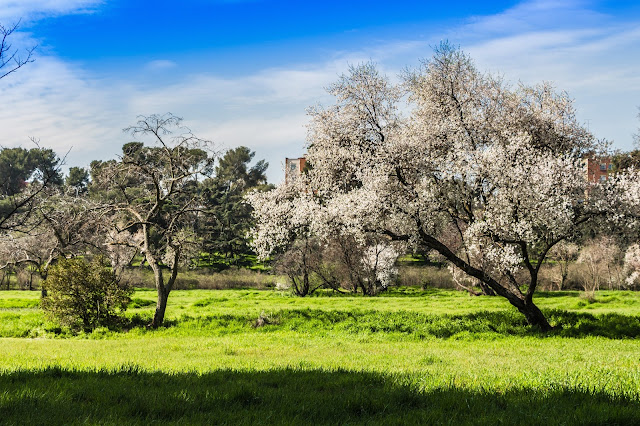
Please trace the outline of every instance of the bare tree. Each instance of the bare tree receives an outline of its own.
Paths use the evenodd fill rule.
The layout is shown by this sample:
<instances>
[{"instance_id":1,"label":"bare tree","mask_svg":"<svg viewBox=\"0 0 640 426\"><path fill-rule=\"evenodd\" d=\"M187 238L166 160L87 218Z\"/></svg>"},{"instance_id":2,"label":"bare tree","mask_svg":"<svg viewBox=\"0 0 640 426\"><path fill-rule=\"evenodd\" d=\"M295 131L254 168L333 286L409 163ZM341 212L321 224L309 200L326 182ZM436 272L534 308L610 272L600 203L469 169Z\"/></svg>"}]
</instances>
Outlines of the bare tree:
<instances>
[{"instance_id":1,"label":"bare tree","mask_svg":"<svg viewBox=\"0 0 640 426\"><path fill-rule=\"evenodd\" d=\"M33 53L36 47L32 47L26 50L23 56L20 56L17 49L13 49L9 39L13 33L19 28L19 22L9 26L0 25L0 79L1 79L16 71L28 63L33 62Z\"/></svg>"},{"instance_id":2,"label":"bare tree","mask_svg":"<svg viewBox=\"0 0 640 426\"><path fill-rule=\"evenodd\" d=\"M609 289L613 289L614 285L620 288L622 279L622 252L614 240L609 237L601 237L584 246L580 252L577 262L583 265L582 273L583 277L583 285L585 292L592 296L603 284L607 284Z\"/></svg>"},{"instance_id":3,"label":"bare tree","mask_svg":"<svg viewBox=\"0 0 640 426\"><path fill-rule=\"evenodd\" d=\"M41 279L46 279L49 268L61 258L67 258L103 251L103 218L104 211L102 207L84 197L71 197L56 191L49 191L45 201L34 207L31 213L34 225L26 232L16 230L0 234L0 269L24 268L28 266L33 271L37 273Z\"/></svg>"},{"instance_id":4,"label":"bare tree","mask_svg":"<svg viewBox=\"0 0 640 426\"><path fill-rule=\"evenodd\" d=\"M39 167L40 178L35 185L29 185L26 190L19 193L9 194L4 193L0 194L0 232L10 230L25 225L28 221L32 210L40 194L59 174L59 167L60 162L58 159L48 171ZM10 39L19 26L19 22L9 26L0 25L0 80L29 63L34 61L33 55L36 46L29 48L21 57L18 50L13 48ZM7 180L6 171L3 170L0 179L0 186L4 187ZM37 140L32 139L39 151L40 147ZM1 146L0 150L4 150Z\"/></svg>"},{"instance_id":5,"label":"bare tree","mask_svg":"<svg viewBox=\"0 0 640 426\"><path fill-rule=\"evenodd\" d=\"M317 276L316 271L322 268L322 247L316 239L308 238L302 238L297 240L292 244L291 248L281 255L276 262L276 271L285 274L289 279L294 294L301 297L304 297L313 293L318 289L325 286L325 282Z\"/></svg>"},{"instance_id":6,"label":"bare tree","mask_svg":"<svg viewBox=\"0 0 640 426\"><path fill-rule=\"evenodd\" d=\"M212 142L197 137L188 129L181 126L181 119L171 114L140 116L136 124L124 130L132 135L152 138L153 146L146 146L141 142L132 142L124 145L121 158L116 162L108 162L94 165L96 176L91 190L99 191L112 212L112 223L115 234L109 244L121 245L140 251L153 271L157 295L156 311L150 327L156 328L163 323L169 294L173 288L178 274L180 263L188 246L197 243L193 228L204 209L199 188L199 179L212 173L216 155L213 150ZM164 269L168 269L169 277L165 278Z\"/></svg>"},{"instance_id":7,"label":"bare tree","mask_svg":"<svg viewBox=\"0 0 640 426\"><path fill-rule=\"evenodd\" d=\"M563 290L565 286L567 279L571 262L577 259L579 251L579 247L574 243L563 241L554 246L550 251L549 258L558 264L560 275L558 283L558 290Z\"/></svg>"}]
</instances>

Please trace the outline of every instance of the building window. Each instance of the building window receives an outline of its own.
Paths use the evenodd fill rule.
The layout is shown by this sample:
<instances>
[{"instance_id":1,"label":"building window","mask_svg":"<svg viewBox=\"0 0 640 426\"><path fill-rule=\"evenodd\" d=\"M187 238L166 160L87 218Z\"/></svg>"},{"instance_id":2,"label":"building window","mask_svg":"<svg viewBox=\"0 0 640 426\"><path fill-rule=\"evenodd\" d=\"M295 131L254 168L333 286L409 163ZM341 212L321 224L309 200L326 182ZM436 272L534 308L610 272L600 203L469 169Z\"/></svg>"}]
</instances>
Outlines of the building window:
<instances>
[{"instance_id":1,"label":"building window","mask_svg":"<svg viewBox=\"0 0 640 426\"><path fill-rule=\"evenodd\" d=\"M599 180L601 181L599 182L605 182L607 180L607 176L606 175L602 175Z\"/></svg>"},{"instance_id":2,"label":"building window","mask_svg":"<svg viewBox=\"0 0 640 426\"><path fill-rule=\"evenodd\" d=\"M608 165L608 170L611 171L613 167L613 165L611 164Z\"/></svg>"},{"instance_id":3,"label":"building window","mask_svg":"<svg viewBox=\"0 0 640 426\"><path fill-rule=\"evenodd\" d=\"M602 171L606 171L607 169L607 165L603 163L601 163L600 166L600 170Z\"/></svg>"}]
</instances>

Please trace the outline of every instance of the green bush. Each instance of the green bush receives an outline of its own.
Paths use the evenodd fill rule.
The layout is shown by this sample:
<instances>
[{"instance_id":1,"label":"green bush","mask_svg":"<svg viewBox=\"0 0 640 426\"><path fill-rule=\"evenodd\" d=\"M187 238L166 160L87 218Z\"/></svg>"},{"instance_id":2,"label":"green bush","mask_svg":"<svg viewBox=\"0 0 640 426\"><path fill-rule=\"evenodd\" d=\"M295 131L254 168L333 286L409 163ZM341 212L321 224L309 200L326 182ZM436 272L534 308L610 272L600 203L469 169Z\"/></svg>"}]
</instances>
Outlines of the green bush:
<instances>
[{"instance_id":1,"label":"green bush","mask_svg":"<svg viewBox=\"0 0 640 426\"><path fill-rule=\"evenodd\" d=\"M51 268L44 283L47 295L42 299L42 306L45 312L54 320L75 330L89 331L102 326L113 326L120 321L129 301L129 298L133 291L131 287L118 281L114 273L103 258L99 257L90 262L82 258L64 259Z\"/></svg>"}]
</instances>

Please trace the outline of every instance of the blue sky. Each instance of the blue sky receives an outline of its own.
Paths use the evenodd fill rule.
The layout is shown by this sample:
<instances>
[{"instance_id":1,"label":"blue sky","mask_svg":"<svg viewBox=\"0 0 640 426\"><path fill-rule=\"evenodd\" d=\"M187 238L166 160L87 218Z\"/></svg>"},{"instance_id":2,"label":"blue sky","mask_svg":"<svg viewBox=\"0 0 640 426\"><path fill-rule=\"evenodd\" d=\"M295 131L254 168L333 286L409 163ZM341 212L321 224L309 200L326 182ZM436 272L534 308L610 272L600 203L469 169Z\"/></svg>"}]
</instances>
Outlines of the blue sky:
<instances>
[{"instance_id":1,"label":"blue sky","mask_svg":"<svg viewBox=\"0 0 640 426\"><path fill-rule=\"evenodd\" d=\"M213 139L222 149L245 145L270 162L269 179L275 183L282 179L281 161L304 153L306 107L333 102L323 90L351 65L372 60L394 80L403 68L417 65L420 59L430 57L431 47L446 39L470 53L480 69L499 73L512 83L550 81L574 98L578 117L600 138L612 140L615 148L632 149L632 135L640 125L637 115L640 96L640 5L637 1L560 1L548 0L477 2L379 1L317 2L218 0L0 0L0 23L6 24L22 20L20 32L14 39L14 46L38 45L36 62L1 81L0 146L29 146L31 135L63 155L68 151L67 164L85 166L93 159L113 158L130 138L120 130L134 122L137 115L170 112L185 118L185 123L199 136Z\"/></svg>"}]
</instances>

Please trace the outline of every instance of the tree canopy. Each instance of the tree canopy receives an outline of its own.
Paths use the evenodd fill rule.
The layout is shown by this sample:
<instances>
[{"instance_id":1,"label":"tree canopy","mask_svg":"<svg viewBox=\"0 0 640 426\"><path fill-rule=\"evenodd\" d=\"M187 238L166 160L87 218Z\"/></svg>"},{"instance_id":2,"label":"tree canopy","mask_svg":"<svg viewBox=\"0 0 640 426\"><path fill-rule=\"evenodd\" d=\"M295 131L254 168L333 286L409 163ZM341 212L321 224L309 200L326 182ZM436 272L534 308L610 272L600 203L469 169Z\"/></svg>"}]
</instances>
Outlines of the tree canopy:
<instances>
[{"instance_id":1,"label":"tree canopy","mask_svg":"<svg viewBox=\"0 0 640 426\"><path fill-rule=\"evenodd\" d=\"M240 256L252 253L247 241L247 234L252 224L251 214L252 208L244 199L244 195L250 190L263 190L269 188L265 174L268 164L262 159L250 167L251 162L255 154L246 147L241 146L227 151L220 158L216 167L214 176L203 181L203 190L204 202L208 213L199 223L203 240L203 250L211 255L220 255L232 263L240 261Z\"/></svg>"},{"instance_id":2,"label":"tree canopy","mask_svg":"<svg viewBox=\"0 0 640 426\"><path fill-rule=\"evenodd\" d=\"M271 192L250 195L258 224L253 235L255 249L264 256L290 244L295 237L314 235L330 239L333 233L348 234L363 242L371 235L385 236L390 244L407 244L423 252L436 251L454 267L475 278L516 307L531 324L549 330L550 324L533 302L540 268L552 247L576 234L584 224L612 213L612 206L621 204L622 180L593 185L584 178L581 161L582 155L600 148L593 136L577 121L571 99L564 93L558 93L548 84L510 86L500 78L478 71L468 55L445 43L437 48L433 57L416 70L406 72L401 85L394 85L370 63L354 67L328 90L336 99L336 105L311 109L307 161L313 166L300 180L286 182Z\"/></svg>"}]
</instances>

